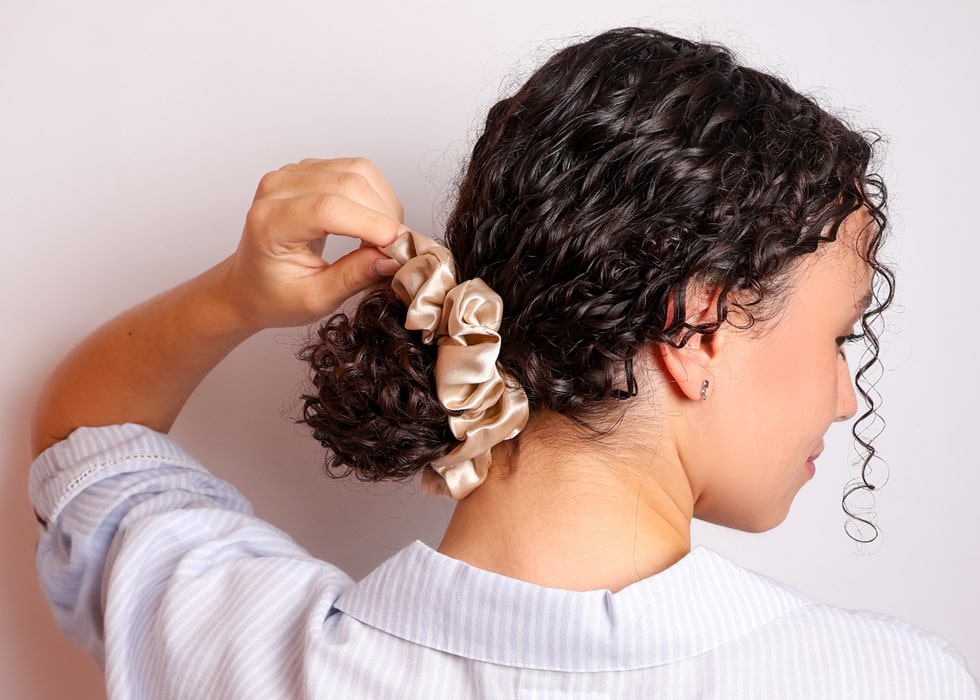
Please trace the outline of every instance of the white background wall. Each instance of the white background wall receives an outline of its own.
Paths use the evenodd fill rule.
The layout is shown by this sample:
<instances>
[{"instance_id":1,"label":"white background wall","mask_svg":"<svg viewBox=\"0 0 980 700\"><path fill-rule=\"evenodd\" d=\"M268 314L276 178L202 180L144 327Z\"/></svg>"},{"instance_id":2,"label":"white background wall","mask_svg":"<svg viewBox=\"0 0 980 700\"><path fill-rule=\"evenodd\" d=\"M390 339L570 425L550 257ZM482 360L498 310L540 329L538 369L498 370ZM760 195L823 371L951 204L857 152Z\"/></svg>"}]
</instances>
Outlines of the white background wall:
<instances>
[{"instance_id":1,"label":"white background wall","mask_svg":"<svg viewBox=\"0 0 980 700\"><path fill-rule=\"evenodd\" d=\"M882 0L788 3L775 0L689 0L684 3L573 0L462 2L160 2L7 0L0 11L0 292L4 362L0 363L0 693L9 698L96 698L104 695L96 667L59 638L32 575L33 519L26 499L26 414L40 382L60 356L88 330L118 311L215 263L233 249L256 182L264 172L305 156L364 155L376 160L403 198L411 226L436 234L458 166L488 105L529 66L571 36L636 22L731 43L753 63L767 65L890 136L886 173L893 194L894 236L889 252L900 271L899 298L886 341L886 373L880 384L888 426L878 443L891 468L891 481L877 501L883 537L870 556L859 556L842 531L839 495L848 473L849 439L841 427L832 433L816 479L802 492L787 523L768 535L745 535L699 525L695 539L830 604L891 612L944 635L980 670L980 532L977 433L977 226L978 103L976 93L980 7L974 0L898 3ZM451 505L419 494L413 485L375 489L327 481L318 474L319 448L288 421L304 372L292 358L295 331L256 336L217 369L194 396L174 430L177 437L215 471L240 485L260 513L290 532L305 546L359 576L414 537L437 543Z\"/></svg>"}]
</instances>

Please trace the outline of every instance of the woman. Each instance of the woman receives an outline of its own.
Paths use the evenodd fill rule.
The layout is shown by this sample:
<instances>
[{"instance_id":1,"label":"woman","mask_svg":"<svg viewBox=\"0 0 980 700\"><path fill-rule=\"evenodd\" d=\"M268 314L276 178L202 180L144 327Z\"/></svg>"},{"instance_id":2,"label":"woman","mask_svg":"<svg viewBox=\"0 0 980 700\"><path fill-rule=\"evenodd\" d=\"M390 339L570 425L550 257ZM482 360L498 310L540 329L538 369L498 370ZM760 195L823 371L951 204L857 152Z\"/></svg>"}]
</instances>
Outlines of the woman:
<instances>
[{"instance_id":1,"label":"woman","mask_svg":"<svg viewBox=\"0 0 980 700\"><path fill-rule=\"evenodd\" d=\"M37 556L42 582L65 632L104 662L110 695L125 697L977 697L977 685L943 641L901 623L820 606L689 543L694 516L746 530L767 530L782 521L796 492L812 477L829 424L854 417L858 405L841 345L863 333L891 299L891 275L876 259L884 228L884 189L869 169L871 144L773 77L736 65L725 50L645 30L614 30L557 54L513 96L492 108L464 178L443 247L403 227L399 200L373 166L361 160L304 161L263 177L236 253L206 273L112 320L76 349L51 378L36 412L31 493L44 531ZM251 515L247 502L164 436L196 383L237 344L259 329L313 322L367 289L352 314L332 316L302 353L313 369L302 419L330 451L330 469L372 480L422 476L424 487L459 500L438 553L416 542L357 584ZM317 255L326 234L357 237L361 248L329 265Z\"/></svg>"}]
</instances>

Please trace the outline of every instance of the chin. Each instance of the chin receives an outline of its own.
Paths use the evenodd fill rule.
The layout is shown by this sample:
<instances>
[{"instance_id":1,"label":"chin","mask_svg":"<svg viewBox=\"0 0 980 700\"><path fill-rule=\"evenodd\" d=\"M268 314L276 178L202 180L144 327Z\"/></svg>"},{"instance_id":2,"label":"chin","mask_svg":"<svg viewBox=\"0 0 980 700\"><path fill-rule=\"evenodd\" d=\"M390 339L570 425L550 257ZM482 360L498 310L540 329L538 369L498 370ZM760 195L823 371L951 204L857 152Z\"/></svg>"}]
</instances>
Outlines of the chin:
<instances>
[{"instance_id":1,"label":"chin","mask_svg":"<svg viewBox=\"0 0 980 700\"><path fill-rule=\"evenodd\" d=\"M789 511L788 507L780 511L773 510L752 513L742 512L701 512L696 506L694 517L706 522L750 533L760 533L768 531L776 527L785 521Z\"/></svg>"}]
</instances>

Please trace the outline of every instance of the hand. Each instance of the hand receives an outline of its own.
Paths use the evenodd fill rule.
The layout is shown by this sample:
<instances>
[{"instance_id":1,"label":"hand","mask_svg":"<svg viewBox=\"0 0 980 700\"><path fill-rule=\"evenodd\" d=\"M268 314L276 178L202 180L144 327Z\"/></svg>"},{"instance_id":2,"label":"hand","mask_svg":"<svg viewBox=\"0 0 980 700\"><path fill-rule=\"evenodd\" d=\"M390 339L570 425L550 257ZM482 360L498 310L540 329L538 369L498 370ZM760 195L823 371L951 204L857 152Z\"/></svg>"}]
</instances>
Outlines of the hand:
<instances>
[{"instance_id":1,"label":"hand","mask_svg":"<svg viewBox=\"0 0 980 700\"><path fill-rule=\"evenodd\" d=\"M370 161L363 159L306 160L267 174L260 182L236 253L230 258L226 269L227 295L241 314L244 324L256 329L308 324L334 311L351 296L370 287L397 269L380 250L404 231L402 206L387 181ZM343 235L361 240L361 247L331 263L319 257L327 235Z\"/></svg>"},{"instance_id":2,"label":"hand","mask_svg":"<svg viewBox=\"0 0 980 700\"><path fill-rule=\"evenodd\" d=\"M117 316L90 335L69 354L49 380L35 410L32 443L35 454L71 433L76 427L137 422L159 431L168 431L190 393L216 364L242 341L261 328L305 324L331 312L353 294L367 288L396 271L398 266L377 248L391 243L402 230L402 208L386 181L369 161L357 159L325 161L307 160L263 177L249 214L236 254L196 277ZM318 254L328 233L360 239L362 247L328 265Z\"/></svg>"}]
</instances>

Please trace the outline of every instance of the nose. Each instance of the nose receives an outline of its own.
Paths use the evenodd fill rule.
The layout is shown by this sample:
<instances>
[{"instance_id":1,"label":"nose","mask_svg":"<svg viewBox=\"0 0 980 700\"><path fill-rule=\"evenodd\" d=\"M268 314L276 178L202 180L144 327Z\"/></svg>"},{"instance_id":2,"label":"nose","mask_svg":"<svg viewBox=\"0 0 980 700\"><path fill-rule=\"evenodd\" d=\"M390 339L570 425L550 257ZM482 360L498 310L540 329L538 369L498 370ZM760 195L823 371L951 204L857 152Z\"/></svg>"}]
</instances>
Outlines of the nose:
<instances>
[{"instance_id":1,"label":"nose","mask_svg":"<svg viewBox=\"0 0 980 700\"><path fill-rule=\"evenodd\" d=\"M855 417L857 410L857 399L854 385L852 381L848 363L845 355L841 353L838 363L837 398L837 414L836 421L845 421Z\"/></svg>"}]
</instances>

